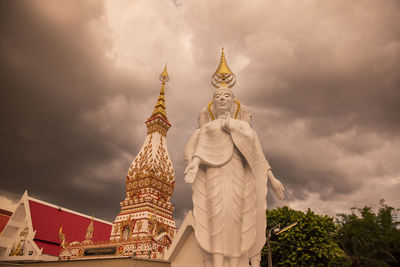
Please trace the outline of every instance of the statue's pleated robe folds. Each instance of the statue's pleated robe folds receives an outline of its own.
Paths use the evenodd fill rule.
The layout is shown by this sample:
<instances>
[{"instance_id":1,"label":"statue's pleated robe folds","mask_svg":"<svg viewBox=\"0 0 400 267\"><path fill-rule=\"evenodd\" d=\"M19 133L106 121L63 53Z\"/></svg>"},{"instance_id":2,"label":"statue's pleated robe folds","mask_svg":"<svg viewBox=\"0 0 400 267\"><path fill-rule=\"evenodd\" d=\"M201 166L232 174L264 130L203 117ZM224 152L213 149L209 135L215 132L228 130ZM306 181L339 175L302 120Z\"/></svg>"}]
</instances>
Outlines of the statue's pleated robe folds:
<instances>
[{"instance_id":1,"label":"statue's pleated robe folds","mask_svg":"<svg viewBox=\"0 0 400 267\"><path fill-rule=\"evenodd\" d=\"M265 218L267 185L267 172L270 167L263 153L257 134L246 121L234 119L229 120L228 130L222 129L222 120L216 119L205 124L194 132L185 149L185 158L188 163L196 156L202 161L193 185L193 212L195 219L195 236L201 248L209 253L219 253L229 257L244 257L248 259L259 254L265 243L266 216Z\"/></svg>"}]
</instances>

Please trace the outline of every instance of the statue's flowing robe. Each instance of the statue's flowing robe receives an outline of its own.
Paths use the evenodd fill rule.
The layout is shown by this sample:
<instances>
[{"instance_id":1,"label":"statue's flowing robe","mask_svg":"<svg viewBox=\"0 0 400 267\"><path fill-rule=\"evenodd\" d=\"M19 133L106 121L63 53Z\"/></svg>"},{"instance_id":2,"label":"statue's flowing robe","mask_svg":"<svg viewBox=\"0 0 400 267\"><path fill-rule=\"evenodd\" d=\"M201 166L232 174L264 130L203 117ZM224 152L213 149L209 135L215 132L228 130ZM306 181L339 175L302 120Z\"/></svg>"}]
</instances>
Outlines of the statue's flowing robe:
<instances>
[{"instance_id":1,"label":"statue's flowing robe","mask_svg":"<svg viewBox=\"0 0 400 267\"><path fill-rule=\"evenodd\" d=\"M244 257L249 258L259 254L266 241L265 236L266 220L265 216L267 185L267 172L270 167L264 156L257 134L246 121L231 119L227 131L222 129L221 120L217 119L203 125L200 129L196 130L190 139L185 150L185 158L189 163L195 156L201 159L201 164L193 185L193 212L195 219L195 236L201 248L210 253L219 253L229 257Z\"/></svg>"}]
</instances>

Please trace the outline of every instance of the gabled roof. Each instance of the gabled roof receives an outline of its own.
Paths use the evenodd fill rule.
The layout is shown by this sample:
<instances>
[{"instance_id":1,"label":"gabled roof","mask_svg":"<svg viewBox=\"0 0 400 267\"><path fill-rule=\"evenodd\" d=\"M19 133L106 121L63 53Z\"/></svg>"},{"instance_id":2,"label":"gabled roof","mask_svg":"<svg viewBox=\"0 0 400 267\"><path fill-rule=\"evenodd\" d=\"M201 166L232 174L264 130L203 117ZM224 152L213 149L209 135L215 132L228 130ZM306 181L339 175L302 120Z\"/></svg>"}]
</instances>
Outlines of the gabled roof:
<instances>
[{"instance_id":1,"label":"gabled roof","mask_svg":"<svg viewBox=\"0 0 400 267\"><path fill-rule=\"evenodd\" d=\"M59 228L62 227L67 243L75 241L81 242L85 240L86 230L91 220L90 216L67 209L39 200L29 197L29 205L33 229L36 233L34 239L35 242L39 248L43 248L43 254L58 256L60 252ZM94 230L92 241L109 241L112 225L112 223L95 218L93 222Z\"/></svg>"},{"instance_id":2,"label":"gabled roof","mask_svg":"<svg viewBox=\"0 0 400 267\"><path fill-rule=\"evenodd\" d=\"M3 209L0 209L0 233L2 232L10 218L12 214L12 213L13 212L9 211Z\"/></svg>"}]
</instances>

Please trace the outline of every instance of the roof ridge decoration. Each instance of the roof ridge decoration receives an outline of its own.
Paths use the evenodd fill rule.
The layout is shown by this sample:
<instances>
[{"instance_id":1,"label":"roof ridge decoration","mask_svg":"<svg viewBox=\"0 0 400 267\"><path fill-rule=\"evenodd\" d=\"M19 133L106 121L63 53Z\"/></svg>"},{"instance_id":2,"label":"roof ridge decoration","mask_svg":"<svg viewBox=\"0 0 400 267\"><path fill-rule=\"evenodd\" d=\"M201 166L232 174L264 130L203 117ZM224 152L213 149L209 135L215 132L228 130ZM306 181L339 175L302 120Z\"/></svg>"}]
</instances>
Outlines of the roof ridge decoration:
<instances>
[{"instance_id":1,"label":"roof ridge decoration","mask_svg":"<svg viewBox=\"0 0 400 267\"><path fill-rule=\"evenodd\" d=\"M212 76L211 81L212 84L215 88L224 87L232 88L235 84L236 82L236 78L235 74L231 71L227 64L224 53L224 49L222 46L222 49L220 61L218 68Z\"/></svg>"},{"instance_id":2,"label":"roof ridge decoration","mask_svg":"<svg viewBox=\"0 0 400 267\"><path fill-rule=\"evenodd\" d=\"M63 234L62 225L59 230L59 234L60 246L61 248L65 248L66 246L66 240L65 242L66 237L64 233Z\"/></svg>"}]
</instances>

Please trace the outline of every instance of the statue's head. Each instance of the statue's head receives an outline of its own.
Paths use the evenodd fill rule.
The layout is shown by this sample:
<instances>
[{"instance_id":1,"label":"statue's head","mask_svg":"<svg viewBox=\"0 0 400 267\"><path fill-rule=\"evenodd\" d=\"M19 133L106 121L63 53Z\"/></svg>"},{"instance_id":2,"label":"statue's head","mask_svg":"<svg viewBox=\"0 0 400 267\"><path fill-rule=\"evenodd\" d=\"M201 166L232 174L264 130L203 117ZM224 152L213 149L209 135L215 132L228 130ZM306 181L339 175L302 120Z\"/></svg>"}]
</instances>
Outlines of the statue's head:
<instances>
[{"instance_id":1,"label":"statue's head","mask_svg":"<svg viewBox=\"0 0 400 267\"><path fill-rule=\"evenodd\" d=\"M220 115L224 114L226 112L230 112L234 101L234 95L231 89L227 88L229 87L222 86L215 90L213 96L213 104L216 112L217 117Z\"/></svg>"}]
</instances>

